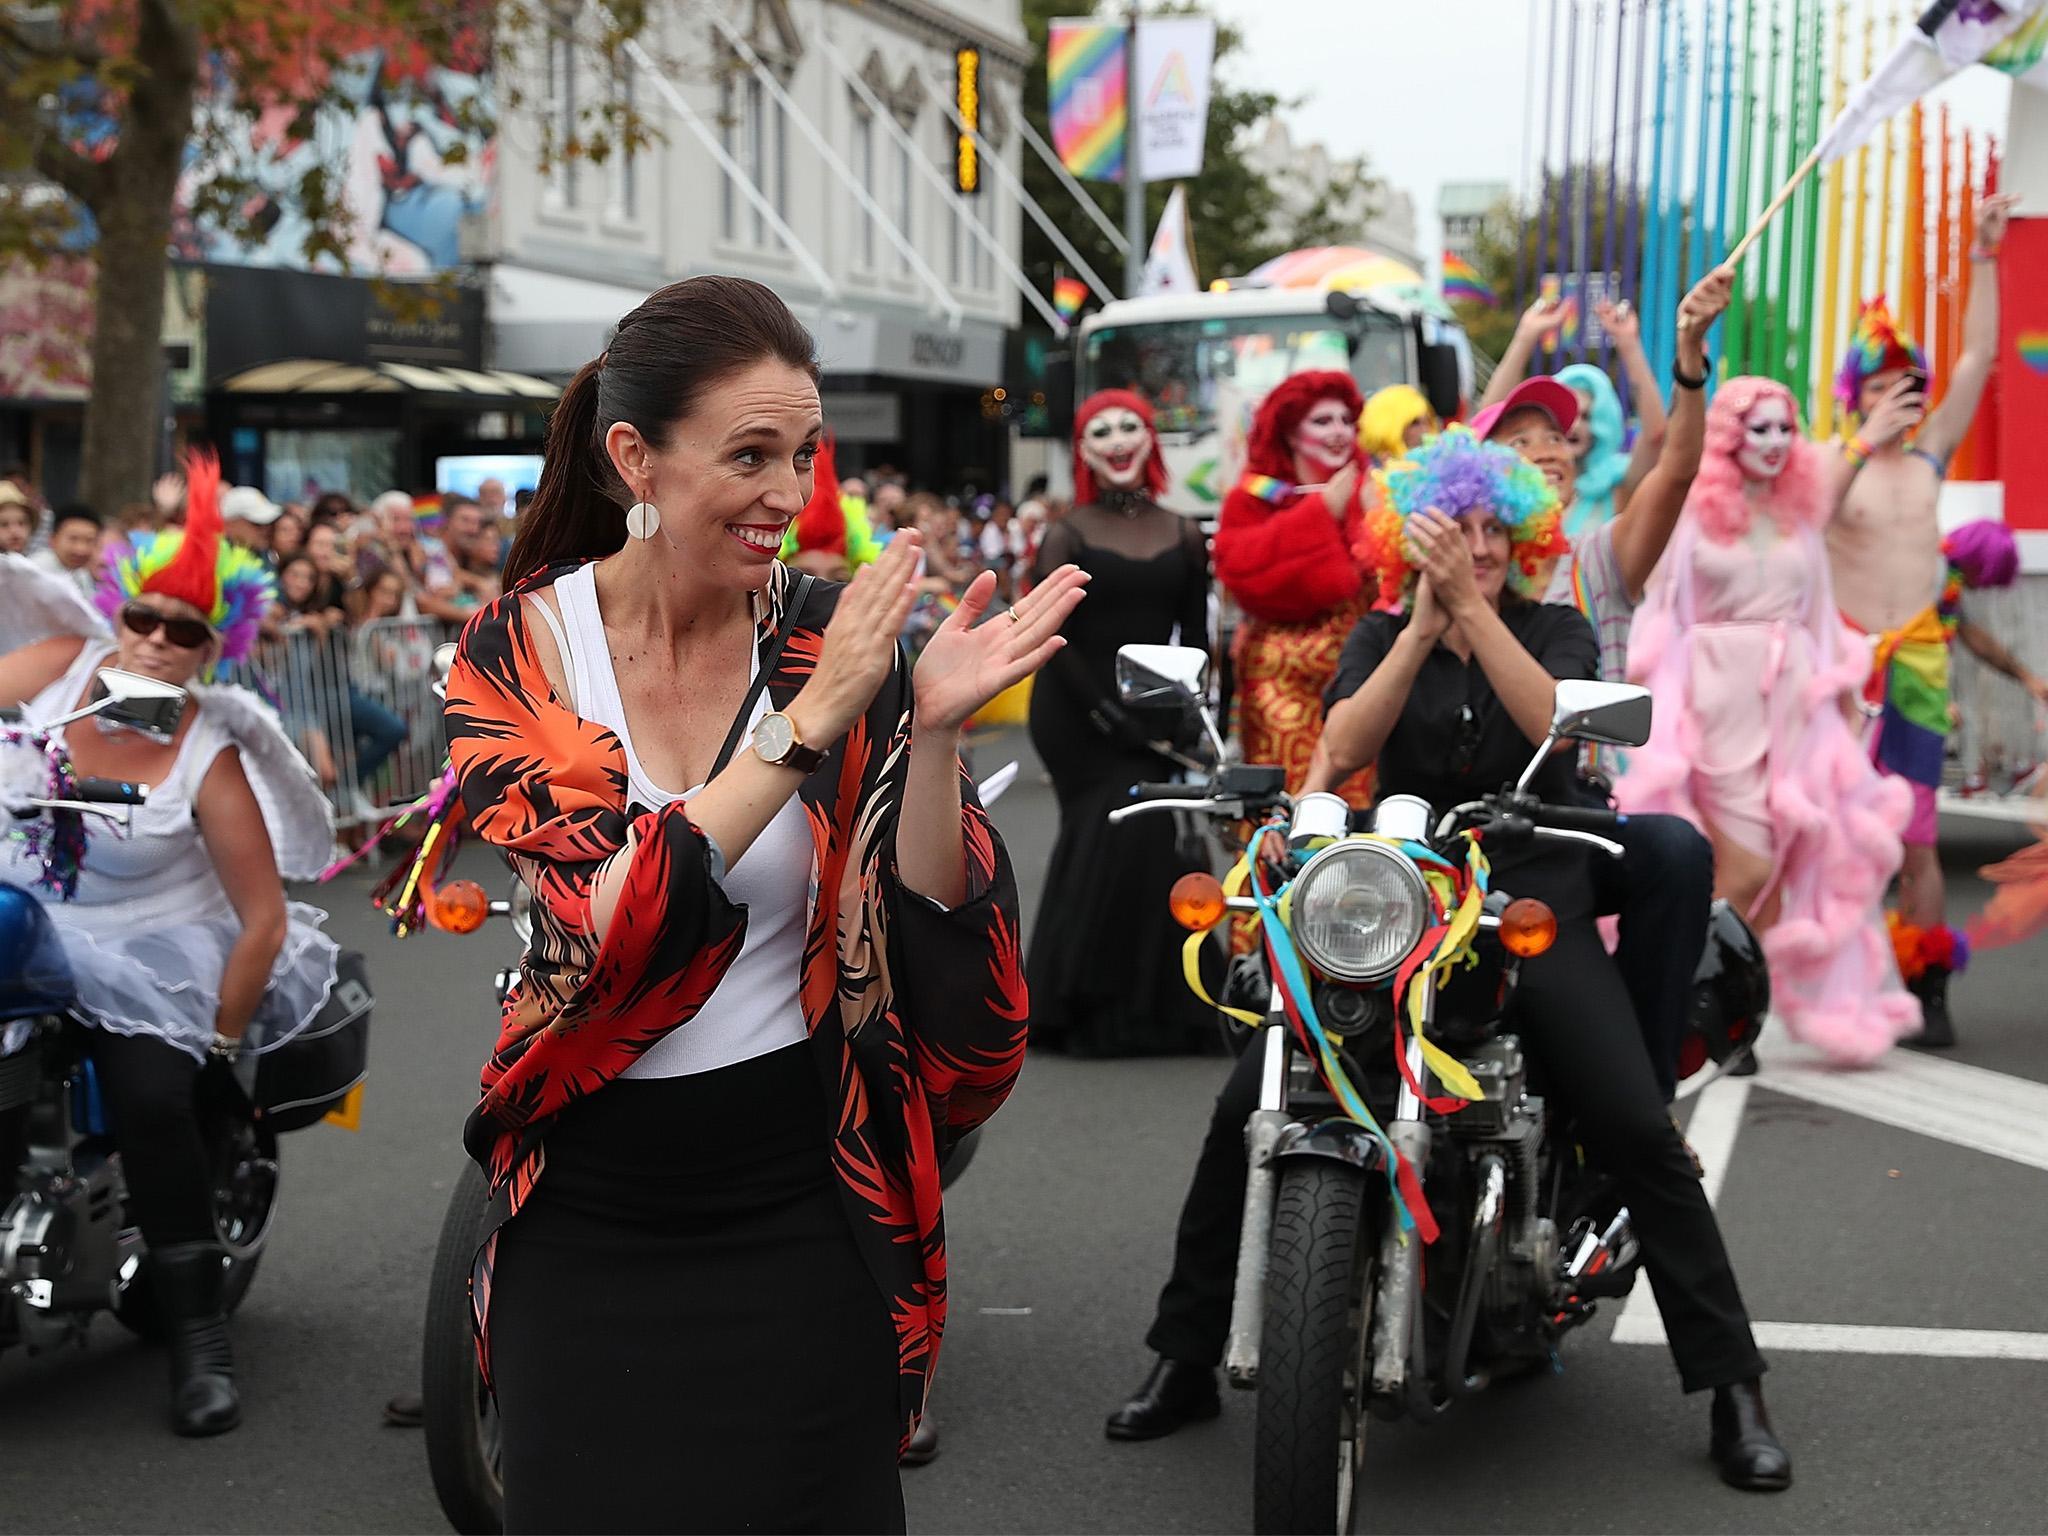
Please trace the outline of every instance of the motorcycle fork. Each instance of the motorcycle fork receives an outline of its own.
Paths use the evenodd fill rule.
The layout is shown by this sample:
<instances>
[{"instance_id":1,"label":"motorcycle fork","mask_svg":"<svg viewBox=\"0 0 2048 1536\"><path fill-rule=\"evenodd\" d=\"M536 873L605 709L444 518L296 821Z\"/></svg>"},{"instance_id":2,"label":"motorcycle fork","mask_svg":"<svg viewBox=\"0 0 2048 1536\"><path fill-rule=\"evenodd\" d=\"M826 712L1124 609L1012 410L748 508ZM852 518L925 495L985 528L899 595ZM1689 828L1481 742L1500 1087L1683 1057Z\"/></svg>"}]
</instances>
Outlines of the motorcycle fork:
<instances>
[{"instance_id":1,"label":"motorcycle fork","mask_svg":"<svg viewBox=\"0 0 2048 1536\"><path fill-rule=\"evenodd\" d=\"M1420 1332L1417 1324L1421 1285L1421 1243L1397 1218L1384 1222L1371 1317L1371 1395L1397 1401L1407 1392L1412 1356ZM1427 1068L1422 1055L1420 1031L1410 1034L1406 1048L1408 1069L1399 1088L1394 1117L1386 1129L1395 1150L1420 1174L1427 1167L1431 1136L1422 1103L1408 1083L1422 1081ZM1422 1014L1425 1027L1433 1025L1436 990L1433 972L1425 972L1413 983L1423 987Z\"/></svg>"},{"instance_id":2,"label":"motorcycle fork","mask_svg":"<svg viewBox=\"0 0 2048 1536\"><path fill-rule=\"evenodd\" d=\"M1245 1130L1248 1168L1231 1314L1224 1364L1227 1378L1234 1387L1249 1388L1256 1386L1276 1188L1272 1149L1291 1119L1285 1109L1289 1045L1282 994L1276 979L1265 1025L1255 1049L1261 1049L1259 1106L1248 1119Z\"/></svg>"}]
</instances>

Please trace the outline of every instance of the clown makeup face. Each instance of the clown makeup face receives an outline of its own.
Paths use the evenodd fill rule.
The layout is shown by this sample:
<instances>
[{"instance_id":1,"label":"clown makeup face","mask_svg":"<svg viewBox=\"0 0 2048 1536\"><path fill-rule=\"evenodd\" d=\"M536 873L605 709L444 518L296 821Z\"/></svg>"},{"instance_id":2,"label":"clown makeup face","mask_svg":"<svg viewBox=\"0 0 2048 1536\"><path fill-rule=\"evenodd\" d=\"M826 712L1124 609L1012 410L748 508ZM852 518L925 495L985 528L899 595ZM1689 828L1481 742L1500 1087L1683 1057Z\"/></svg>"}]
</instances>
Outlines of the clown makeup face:
<instances>
[{"instance_id":1,"label":"clown makeup face","mask_svg":"<svg viewBox=\"0 0 2048 1536\"><path fill-rule=\"evenodd\" d=\"M1327 398L1316 403L1296 426L1289 442L1304 483L1323 481L1351 462L1357 450L1357 418L1341 399Z\"/></svg>"},{"instance_id":2,"label":"clown makeup face","mask_svg":"<svg viewBox=\"0 0 2048 1536\"><path fill-rule=\"evenodd\" d=\"M1129 492L1142 486L1153 446L1151 437L1138 413L1128 409L1111 407L1099 412L1087 421L1080 446L1081 456L1102 489Z\"/></svg>"},{"instance_id":3,"label":"clown makeup face","mask_svg":"<svg viewBox=\"0 0 2048 1536\"><path fill-rule=\"evenodd\" d=\"M1742 446L1736 454L1738 466L1749 480L1773 481L1784 469L1789 459L1796 431L1791 409L1782 398L1767 396L1757 402L1744 418Z\"/></svg>"}]
</instances>

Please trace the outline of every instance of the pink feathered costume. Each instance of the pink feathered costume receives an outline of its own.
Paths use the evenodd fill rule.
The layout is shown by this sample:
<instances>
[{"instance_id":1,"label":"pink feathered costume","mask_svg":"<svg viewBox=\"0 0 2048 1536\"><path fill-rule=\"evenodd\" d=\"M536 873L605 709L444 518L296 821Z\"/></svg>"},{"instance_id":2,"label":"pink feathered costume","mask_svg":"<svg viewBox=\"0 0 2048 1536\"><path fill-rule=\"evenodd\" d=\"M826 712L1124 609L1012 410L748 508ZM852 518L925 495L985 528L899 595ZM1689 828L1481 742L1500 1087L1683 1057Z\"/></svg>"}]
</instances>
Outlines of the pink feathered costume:
<instances>
[{"instance_id":1,"label":"pink feathered costume","mask_svg":"<svg viewBox=\"0 0 2048 1536\"><path fill-rule=\"evenodd\" d=\"M1886 887L1900 864L1911 793L1905 783L1879 775L1842 711L1843 700L1859 698L1870 667L1869 650L1838 619L1821 528L1829 512L1819 452L1799 438L1781 475L1753 499L1737 461L1749 412L1769 394L1792 404L1790 394L1768 379L1738 378L1720 387L1709 414L1703 462L1657 583L1633 622L1628 676L1653 688L1656 706L1651 740L1630 756L1616 796L1624 811L1678 814L1774 861L1771 888L1782 891L1781 915L1762 939L1771 969L1774 1003L1793 1035L1842 1064L1870 1063L1921 1024L1918 1004L1902 987L1881 914ZM1768 509L1769 523L1752 528L1752 508Z\"/></svg>"}]
</instances>

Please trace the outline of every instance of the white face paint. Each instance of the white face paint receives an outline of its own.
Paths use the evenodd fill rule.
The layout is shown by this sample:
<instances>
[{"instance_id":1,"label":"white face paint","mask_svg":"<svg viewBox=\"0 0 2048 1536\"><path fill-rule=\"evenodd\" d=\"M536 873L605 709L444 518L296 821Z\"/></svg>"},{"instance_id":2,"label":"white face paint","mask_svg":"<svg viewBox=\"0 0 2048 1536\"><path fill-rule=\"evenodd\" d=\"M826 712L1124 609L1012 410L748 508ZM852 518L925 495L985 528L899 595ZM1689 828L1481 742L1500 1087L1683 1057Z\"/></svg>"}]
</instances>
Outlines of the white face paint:
<instances>
[{"instance_id":1,"label":"white face paint","mask_svg":"<svg viewBox=\"0 0 2048 1536\"><path fill-rule=\"evenodd\" d=\"M1348 464L1356 453L1357 418L1340 399L1325 399L1317 403L1303 418L1294 431L1291 446L1295 455L1311 473L1310 479L1327 478Z\"/></svg>"},{"instance_id":2,"label":"white face paint","mask_svg":"<svg viewBox=\"0 0 2048 1536\"><path fill-rule=\"evenodd\" d=\"M1082 435L1081 456L1100 488L1127 492L1141 487L1152 450L1152 439L1138 413L1128 409L1112 407L1099 412L1088 421Z\"/></svg>"},{"instance_id":3,"label":"white face paint","mask_svg":"<svg viewBox=\"0 0 2048 1536\"><path fill-rule=\"evenodd\" d=\"M1773 480L1782 472L1789 460L1796 435L1796 425L1790 408L1784 400L1775 396L1766 396L1753 407L1744 419L1742 445L1737 455L1737 463L1747 478L1754 480Z\"/></svg>"}]
</instances>

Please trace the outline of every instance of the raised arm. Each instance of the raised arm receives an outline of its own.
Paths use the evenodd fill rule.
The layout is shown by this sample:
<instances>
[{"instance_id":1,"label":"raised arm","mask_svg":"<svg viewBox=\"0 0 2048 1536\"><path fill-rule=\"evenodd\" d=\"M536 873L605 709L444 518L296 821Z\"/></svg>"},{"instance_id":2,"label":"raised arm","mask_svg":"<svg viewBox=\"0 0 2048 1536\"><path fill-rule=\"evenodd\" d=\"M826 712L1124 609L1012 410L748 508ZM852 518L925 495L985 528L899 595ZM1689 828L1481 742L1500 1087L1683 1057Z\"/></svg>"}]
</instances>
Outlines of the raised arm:
<instances>
[{"instance_id":1,"label":"raised arm","mask_svg":"<svg viewBox=\"0 0 2048 1536\"><path fill-rule=\"evenodd\" d=\"M1628 381L1638 420L1638 433L1623 480L1614 492L1617 510L1625 510L1634 492L1662 452L1667 424L1661 385L1651 370L1641 339L1640 319L1626 300L1616 303L1602 302L1598 311L1602 327L1612 341Z\"/></svg>"},{"instance_id":2,"label":"raised arm","mask_svg":"<svg viewBox=\"0 0 2048 1536\"><path fill-rule=\"evenodd\" d=\"M1560 331L1566 320L1565 303L1560 297L1539 297L1522 315L1510 343L1499 360L1475 411L1503 401L1514 387L1528 377L1531 361L1536 351Z\"/></svg>"},{"instance_id":3,"label":"raised arm","mask_svg":"<svg viewBox=\"0 0 2048 1536\"><path fill-rule=\"evenodd\" d=\"M1998 254L2016 198L2010 194L1994 194L1978 204L1971 290L1963 321L1963 344L1940 403L1929 413L1918 434L1915 445L1945 465L1967 435L1996 362L1999 336Z\"/></svg>"},{"instance_id":4,"label":"raised arm","mask_svg":"<svg viewBox=\"0 0 2048 1536\"><path fill-rule=\"evenodd\" d=\"M1705 389L1679 385L1661 451L1612 528L1614 552L1631 599L1638 602L1675 529L1700 462L1704 437ZM1707 367L1704 348L1705 333L1730 303L1734 272L1725 266L1708 273L1682 301L1678 315L1676 371L1693 378L1703 377Z\"/></svg>"}]
</instances>

